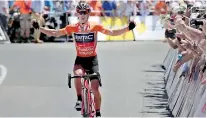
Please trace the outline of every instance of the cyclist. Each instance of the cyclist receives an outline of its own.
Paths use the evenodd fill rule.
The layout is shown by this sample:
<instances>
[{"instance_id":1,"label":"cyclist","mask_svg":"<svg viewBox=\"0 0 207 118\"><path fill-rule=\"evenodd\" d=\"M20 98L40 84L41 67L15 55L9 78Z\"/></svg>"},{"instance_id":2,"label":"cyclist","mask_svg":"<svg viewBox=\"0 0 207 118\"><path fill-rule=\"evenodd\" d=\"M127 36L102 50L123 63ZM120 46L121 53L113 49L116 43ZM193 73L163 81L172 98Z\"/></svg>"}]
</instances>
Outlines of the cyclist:
<instances>
[{"instance_id":1,"label":"cyclist","mask_svg":"<svg viewBox=\"0 0 207 118\"><path fill-rule=\"evenodd\" d=\"M85 72L85 70L89 70L89 74L91 74L99 71L98 60L96 51L97 37L97 32L100 32L107 35L115 36L120 35L131 30L135 28L136 24L135 23L131 21L127 27L120 29L116 30L112 30L106 29L101 25L96 23L92 23L88 21L91 12L90 7L86 2L80 1L76 7L76 11L78 15L78 18L79 22L75 24L71 24L66 26L65 28L57 30L52 29L48 29L41 27L40 28L38 24L39 23L34 20L32 20L32 26L36 29L38 29L43 33L50 36L53 36L57 37L62 36L68 34L73 34L73 37L75 41L77 55L74 66L74 75L83 75ZM101 116L100 110L101 102L101 96L99 90L99 82L98 78L90 78L91 82L91 85L94 96L95 107L96 111L96 116L99 117ZM81 79L79 78L80 79L75 79L75 81L74 82L77 94L77 101L75 107L77 111L81 111L81 100L82 102L81 93Z\"/></svg>"}]
</instances>

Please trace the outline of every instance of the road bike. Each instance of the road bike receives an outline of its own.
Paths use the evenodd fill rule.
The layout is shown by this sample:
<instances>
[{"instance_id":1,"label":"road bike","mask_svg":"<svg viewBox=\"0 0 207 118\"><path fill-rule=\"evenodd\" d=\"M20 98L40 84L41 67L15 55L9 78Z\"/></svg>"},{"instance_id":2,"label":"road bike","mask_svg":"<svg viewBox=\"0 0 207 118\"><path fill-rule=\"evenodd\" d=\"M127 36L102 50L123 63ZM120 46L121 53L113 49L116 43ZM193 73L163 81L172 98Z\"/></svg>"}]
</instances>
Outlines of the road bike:
<instances>
[{"instance_id":1,"label":"road bike","mask_svg":"<svg viewBox=\"0 0 207 118\"><path fill-rule=\"evenodd\" d=\"M94 117L96 113L94 99L94 95L93 95L91 86L90 79L92 77L98 77L99 82L100 86L102 86L100 78L100 74L98 72L93 74L89 74L86 70L86 74L81 76L71 76L70 72L68 75L68 85L70 89L71 87L71 79L76 78L81 78L82 92L81 91L82 95L82 100L81 111L81 115L84 117Z\"/></svg>"}]
</instances>

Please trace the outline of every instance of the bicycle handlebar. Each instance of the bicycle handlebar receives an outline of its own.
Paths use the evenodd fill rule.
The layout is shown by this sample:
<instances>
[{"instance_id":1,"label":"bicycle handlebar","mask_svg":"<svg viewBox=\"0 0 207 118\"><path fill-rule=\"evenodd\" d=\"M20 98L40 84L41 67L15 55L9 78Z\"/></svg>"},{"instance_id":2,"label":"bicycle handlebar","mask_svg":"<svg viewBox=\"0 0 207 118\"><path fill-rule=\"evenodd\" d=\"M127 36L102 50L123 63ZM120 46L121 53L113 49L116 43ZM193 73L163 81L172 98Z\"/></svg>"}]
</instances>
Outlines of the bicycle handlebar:
<instances>
[{"instance_id":1,"label":"bicycle handlebar","mask_svg":"<svg viewBox=\"0 0 207 118\"><path fill-rule=\"evenodd\" d=\"M99 79L99 83L101 87L102 85L100 81L100 74L99 73L91 74L84 75L80 76L71 76L70 72L68 75L68 85L70 89L71 87L71 79L74 78L81 78L88 79L92 77L98 77Z\"/></svg>"}]
</instances>

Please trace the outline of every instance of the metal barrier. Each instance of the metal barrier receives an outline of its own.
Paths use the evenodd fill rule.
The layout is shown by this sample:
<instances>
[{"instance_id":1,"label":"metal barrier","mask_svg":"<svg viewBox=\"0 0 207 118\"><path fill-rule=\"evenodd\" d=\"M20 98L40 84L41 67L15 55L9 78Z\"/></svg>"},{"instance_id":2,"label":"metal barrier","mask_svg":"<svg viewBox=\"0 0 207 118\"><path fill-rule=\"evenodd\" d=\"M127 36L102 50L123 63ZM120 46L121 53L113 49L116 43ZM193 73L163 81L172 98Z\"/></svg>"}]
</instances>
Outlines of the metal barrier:
<instances>
[{"instance_id":1,"label":"metal barrier","mask_svg":"<svg viewBox=\"0 0 207 118\"><path fill-rule=\"evenodd\" d=\"M206 86L205 84L201 84L201 78L200 80L196 74L196 71L192 77L192 81L189 81L188 75L187 77L180 76L183 72L183 68L181 67L175 74L172 69L177 60L177 51L171 51L171 49L168 53L166 58L164 62L166 66L166 70L164 77L165 77L166 84L165 88L167 92L169 98L168 99L168 106L174 116L179 117L205 117L206 112L205 107L206 109ZM191 64L191 60L184 65L182 66L187 66L188 64L189 68ZM170 66L167 67L167 64L168 65ZM168 58L171 57L173 58Z\"/></svg>"},{"instance_id":2,"label":"metal barrier","mask_svg":"<svg viewBox=\"0 0 207 118\"><path fill-rule=\"evenodd\" d=\"M5 29L4 30L1 20L0 22L0 45L2 42L2 44L6 43L10 43L10 40Z\"/></svg>"}]
</instances>

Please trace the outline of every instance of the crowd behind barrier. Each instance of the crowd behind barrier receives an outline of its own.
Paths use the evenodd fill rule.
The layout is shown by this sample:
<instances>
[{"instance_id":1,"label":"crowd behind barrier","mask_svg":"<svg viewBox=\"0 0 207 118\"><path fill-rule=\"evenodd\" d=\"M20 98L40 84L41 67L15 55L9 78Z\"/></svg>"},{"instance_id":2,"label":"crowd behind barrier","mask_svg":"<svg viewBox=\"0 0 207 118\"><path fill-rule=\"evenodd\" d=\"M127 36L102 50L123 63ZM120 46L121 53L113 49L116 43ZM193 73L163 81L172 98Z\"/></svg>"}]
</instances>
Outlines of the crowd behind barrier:
<instances>
[{"instance_id":1,"label":"crowd behind barrier","mask_svg":"<svg viewBox=\"0 0 207 118\"><path fill-rule=\"evenodd\" d=\"M165 75L164 75L166 86L165 88L169 98L168 99L168 106L172 113L175 117L206 117L206 86L204 78L202 78L198 75L199 71L197 71L190 76L188 76L190 73L186 71L188 70L192 63L192 61L190 61L184 65L188 67L179 68L177 72L174 72L172 66L176 63L178 50L176 50L170 49L169 53L167 54L167 58L164 62L166 69ZM184 70L187 76L184 76L183 75Z\"/></svg>"},{"instance_id":2,"label":"crowd behind barrier","mask_svg":"<svg viewBox=\"0 0 207 118\"><path fill-rule=\"evenodd\" d=\"M166 70L164 76L166 85L165 88L168 95L168 106L172 113L176 117L206 117L206 9L203 4L196 2L192 2L186 1L186 6L182 5L172 9L171 10L170 14L162 15L161 17L162 21L161 21L165 29L165 35L166 41L169 45L171 47L163 63L162 68Z\"/></svg>"}]
</instances>

